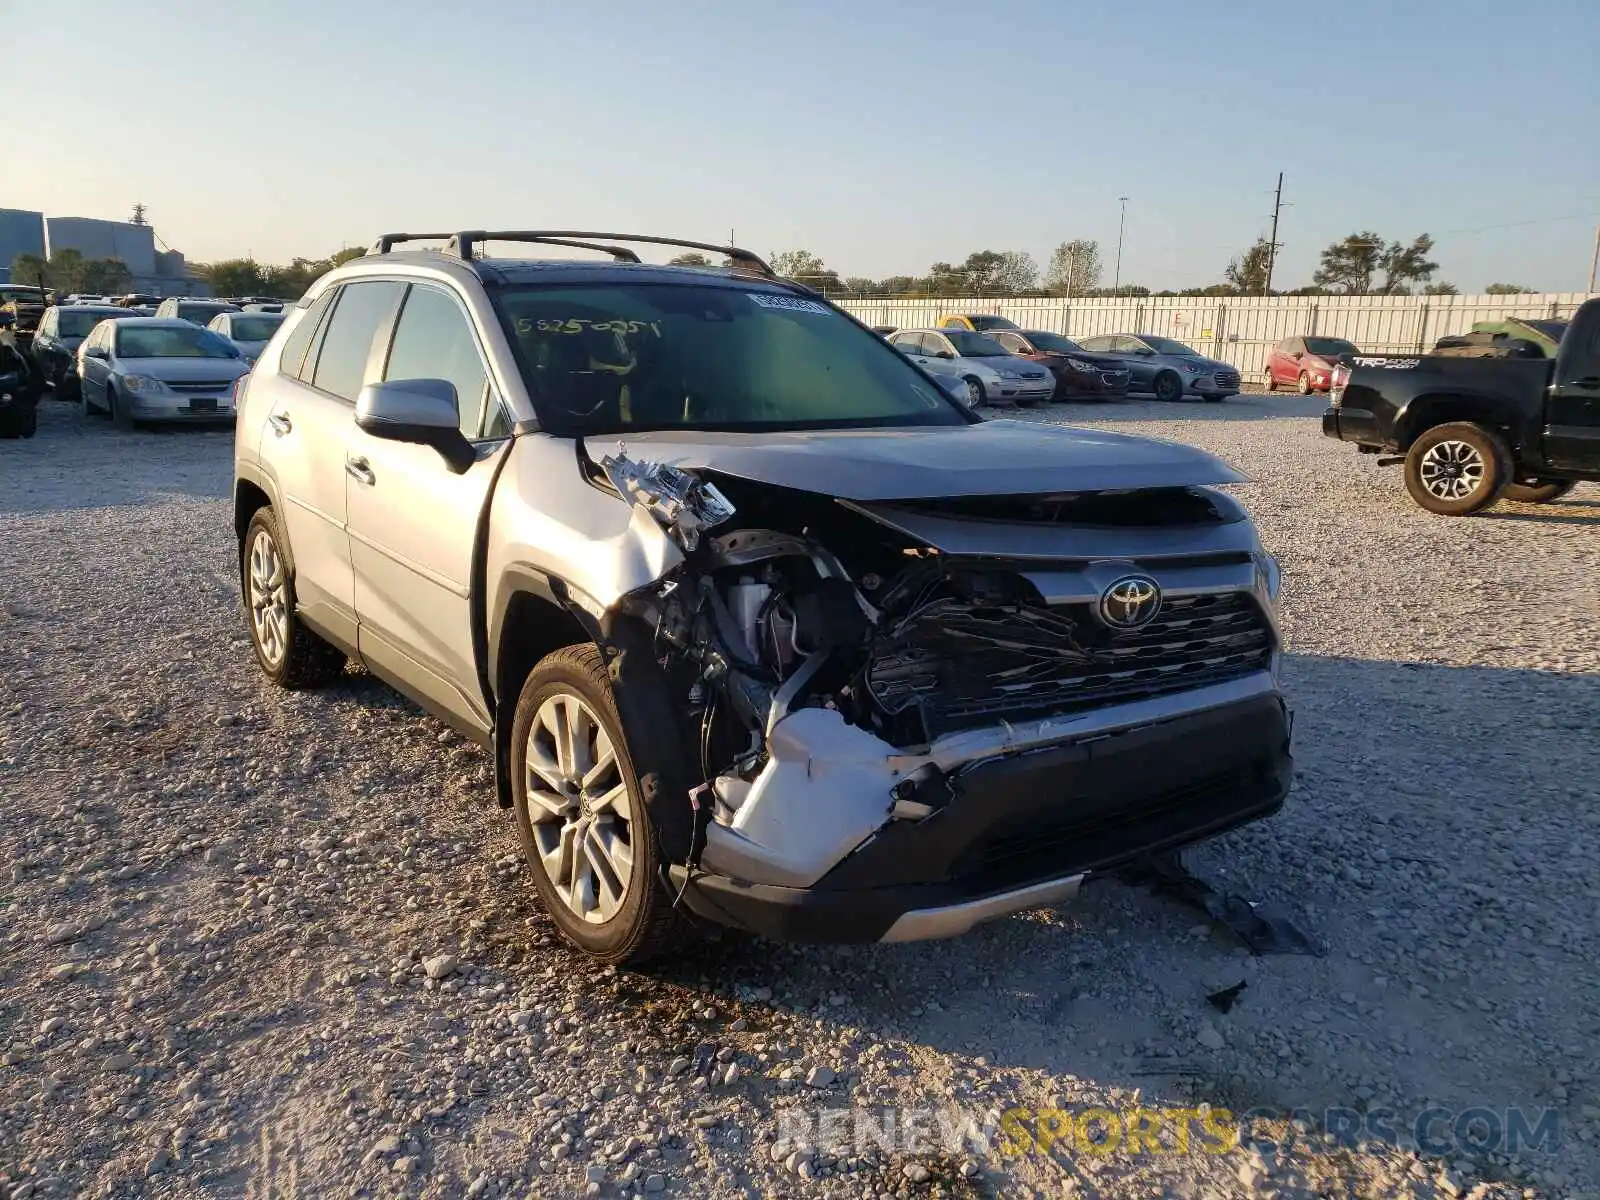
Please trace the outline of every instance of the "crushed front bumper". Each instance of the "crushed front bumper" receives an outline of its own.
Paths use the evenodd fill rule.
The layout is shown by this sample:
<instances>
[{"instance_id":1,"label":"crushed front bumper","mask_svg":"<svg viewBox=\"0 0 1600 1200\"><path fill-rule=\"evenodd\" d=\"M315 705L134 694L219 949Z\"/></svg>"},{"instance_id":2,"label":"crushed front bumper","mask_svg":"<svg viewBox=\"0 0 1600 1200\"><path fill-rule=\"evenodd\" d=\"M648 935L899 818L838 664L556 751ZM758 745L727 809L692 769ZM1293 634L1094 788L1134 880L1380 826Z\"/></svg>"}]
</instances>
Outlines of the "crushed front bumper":
<instances>
[{"instance_id":1,"label":"crushed front bumper","mask_svg":"<svg viewBox=\"0 0 1600 1200\"><path fill-rule=\"evenodd\" d=\"M809 887L753 883L730 875L697 870L683 892L685 905L704 918L782 940L822 942L894 941L957 935L981 921L1070 899L1086 875L1118 866L1141 855L1190 844L1271 814L1282 805L1292 778L1289 711L1275 687L1263 687L1225 704L1177 716L1025 746L950 767L919 787L922 799L941 803L923 820L891 820ZM684 885L683 868L675 868L674 889Z\"/></svg>"}]
</instances>

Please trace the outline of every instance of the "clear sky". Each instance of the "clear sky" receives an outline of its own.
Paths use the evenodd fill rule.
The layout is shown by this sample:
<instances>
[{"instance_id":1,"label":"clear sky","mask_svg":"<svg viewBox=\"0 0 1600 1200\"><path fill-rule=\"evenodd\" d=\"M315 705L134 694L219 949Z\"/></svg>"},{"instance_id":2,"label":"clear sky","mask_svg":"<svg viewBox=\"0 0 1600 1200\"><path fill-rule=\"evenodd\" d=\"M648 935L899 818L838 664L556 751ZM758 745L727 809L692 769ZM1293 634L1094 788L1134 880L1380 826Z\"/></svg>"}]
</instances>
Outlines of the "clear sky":
<instances>
[{"instance_id":1,"label":"clear sky","mask_svg":"<svg viewBox=\"0 0 1600 1200\"><path fill-rule=\"evenodd\" d=\"M1368 227L1391 239L1434 233L1441 277L1470 292L1498 279L1556 291L1585 287L1600 204L1600 0L1300 3L1295 0L1163 0L1090 4L1051 0L717 0L565 2L554 0L290 0L208 5L85 0L0 0L8 112L0 153L0 206L119 218L143 200L161 237L193 259L318 257L392 229L549 226L659 232L770 251L808 247L843 275L913 274L981 248L1029 250L1041 261L1064 238L1098 238L1110 276L1120 195L1129 195L1122 281L1174 288L1217 282L1228 259L1266 230L1276 172L1287 173L1278 286L1307 284L1321 246Z\"/></svg>"}]
</instances>

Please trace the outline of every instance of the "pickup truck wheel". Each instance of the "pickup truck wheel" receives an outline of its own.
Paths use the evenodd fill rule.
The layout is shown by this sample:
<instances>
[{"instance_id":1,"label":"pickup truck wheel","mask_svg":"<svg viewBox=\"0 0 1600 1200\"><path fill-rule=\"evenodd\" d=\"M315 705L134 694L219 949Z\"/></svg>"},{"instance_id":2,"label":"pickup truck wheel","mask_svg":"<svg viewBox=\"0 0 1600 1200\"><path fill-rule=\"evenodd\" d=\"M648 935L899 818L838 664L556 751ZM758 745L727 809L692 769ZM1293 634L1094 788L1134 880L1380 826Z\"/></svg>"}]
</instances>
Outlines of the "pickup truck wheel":
<instances>
[{"instance_id":1,"label":"pickup truck wheel","mask_svg":"<svg viewBox=\"0 0 1600 1200\"><path fill-rule=\"evenodd\" d=\"M1501 498L1517 502L1538 504L1552 502L1570 493L1577 485L1576 481L1567 480L1545 481L1536 480L1526 484L1509 484L1504 491Z\"/></svg>"},{"instance_id":2,"label":"pickup truck wheel","mask_svg":"<svg viewBox=\"0 0 1600 1200\"><path fill-rule=\"evenodd\" d=\"M290 691L328 683L342 674L348 657L305 626L296 613L293 572L285 549L286 544L272 507L263 507L254 514L242 542L243 596L254 654L265 677Z\"/></svg>"},{"instance_id":3,"label":"pickup truck wheel","mask_svg":"<svg viewBox=\"0 0 1600 1200\"><path fill-rule=\"evenodd\" d=\"M1154 393L1156 400L1164 402L1172 402L1181 398L1184 387L1182 380L1175 372L1165 371L1156 376L1154 382Z\"/></svg>"},{"instance_id":4,"label":"pickup truck wheel","mask_svg":"<svg viewBox=\"0 0 1600 1200\"><path fill-rule=\"evenodd\" d=\"M1441 515L1462 516L1485 509L1499 499L1509 477L1510 451L1498 434L1472 423L1458 422L1437 426L1424 432L1411 446L1405 461L1406 486L1413 499L1426 510Z\"/></svg>"},{"instance_id":5,"label":"pickup truck wheel","mask_svg":"<svg viewBox=\"0 0 1600 1200\"><path fill-rule=\"evenodd\" d=\"M517 703L512 733L512 775L516 820L536 888L547 912L565 938L587 953L609 963L639 961L660 955L681 943L685 927L662 880L662 855L606 668L594 646L566 646L543 659L526 678Z\"/></svg>"}]
</instances>

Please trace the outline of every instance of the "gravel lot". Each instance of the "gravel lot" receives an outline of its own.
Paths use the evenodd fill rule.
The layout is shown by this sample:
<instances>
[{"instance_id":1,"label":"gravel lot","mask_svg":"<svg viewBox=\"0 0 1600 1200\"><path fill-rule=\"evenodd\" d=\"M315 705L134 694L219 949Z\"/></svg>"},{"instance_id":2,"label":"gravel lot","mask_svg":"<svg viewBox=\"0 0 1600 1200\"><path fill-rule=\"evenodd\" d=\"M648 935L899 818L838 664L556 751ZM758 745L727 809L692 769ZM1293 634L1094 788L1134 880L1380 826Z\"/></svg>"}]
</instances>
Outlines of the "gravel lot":
<instances>
[{"instance_id":1,"label":"gravel lot","mask_svg":"<svg viewBox=\"0 0 1600 1200\"><path fill-rule=\"evenodd\" d=\"M0 1175L13 1196L457 1196L676 1195L1491 1196L1600 1194L1600 933L1600 605L1600 488L1544 508L1505 505L1480 519L1434 519L1412 506L1396 473L1319 436L1320 401L1253 395L1222 405L1072 407L1033 414L1182 439L1221 453L1260 481L1241 491L1285 565L1299 779L1284 814L1191 854L1202 876L1287 911L1326 945L1327 955L1251 957L1189 908L1117 882L1094 882L1073 907L1000 922L954 943L830 950L726 939L653 976L599 969L560 948L523 878L512 819L493 804L485 755L362 674L320 694L283 695L258 680L237 611L228 500L231 434L196 431L122 434L51 401L33 442L0 442L0 795L7 799L0 939ZM1560 1149L1509 1154L1466 1144L1429 1157L1362 1138L1350 1146L1323 1138L1321 1120L1266 1123L1279 1148L1216 1154L1090 1153L1067 1137L1046 1154L775 1144L785 1107L899 1106L967 1112L1197 1104L1231 1109L1396 1109L1402 1130L1425 1108L1555 1110ZM1248 985L1225 1016L1206 995L1243 980Z\"/></svg>"}]
</instances>

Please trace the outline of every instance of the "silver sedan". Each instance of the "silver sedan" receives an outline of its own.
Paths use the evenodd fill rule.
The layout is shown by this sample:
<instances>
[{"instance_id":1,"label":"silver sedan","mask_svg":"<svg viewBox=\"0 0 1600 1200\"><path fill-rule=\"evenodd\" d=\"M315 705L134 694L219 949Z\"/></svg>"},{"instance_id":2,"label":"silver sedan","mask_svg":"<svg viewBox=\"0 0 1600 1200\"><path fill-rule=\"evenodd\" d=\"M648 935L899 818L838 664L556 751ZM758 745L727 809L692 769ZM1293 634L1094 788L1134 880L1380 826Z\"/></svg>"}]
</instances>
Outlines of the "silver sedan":
<instances>
[{"instance_id":1,"label":"silver sedan","mask_svg":"<svg viewBox=\"0 0 1600 1200\"><path fill-rule=\"evenodd\" d=\"M1010 401L1022 407L1049 401L1055 392L1055 378L1048 369L1013 355L992 338L984 334L956 329L902 329L889 336L890 343L924 369L936 375L953 377L965 382L969 403L974 407L1001 401Z\"/></svg>"},{"instance_id":2,"label":"silver sedan","mask_svg":"<svg viewBox=\"0 0 1600 1200\"><path fill-rule=\"evenodd\" d=\"M131 318L103 321L95 327L78 351L81 400L85 414L103 410L125 428L144 421L181 422L232 419L234 415L234 382L250 369L236 346L218 334L180 318Z\"/></svg>"}]
</instances>

